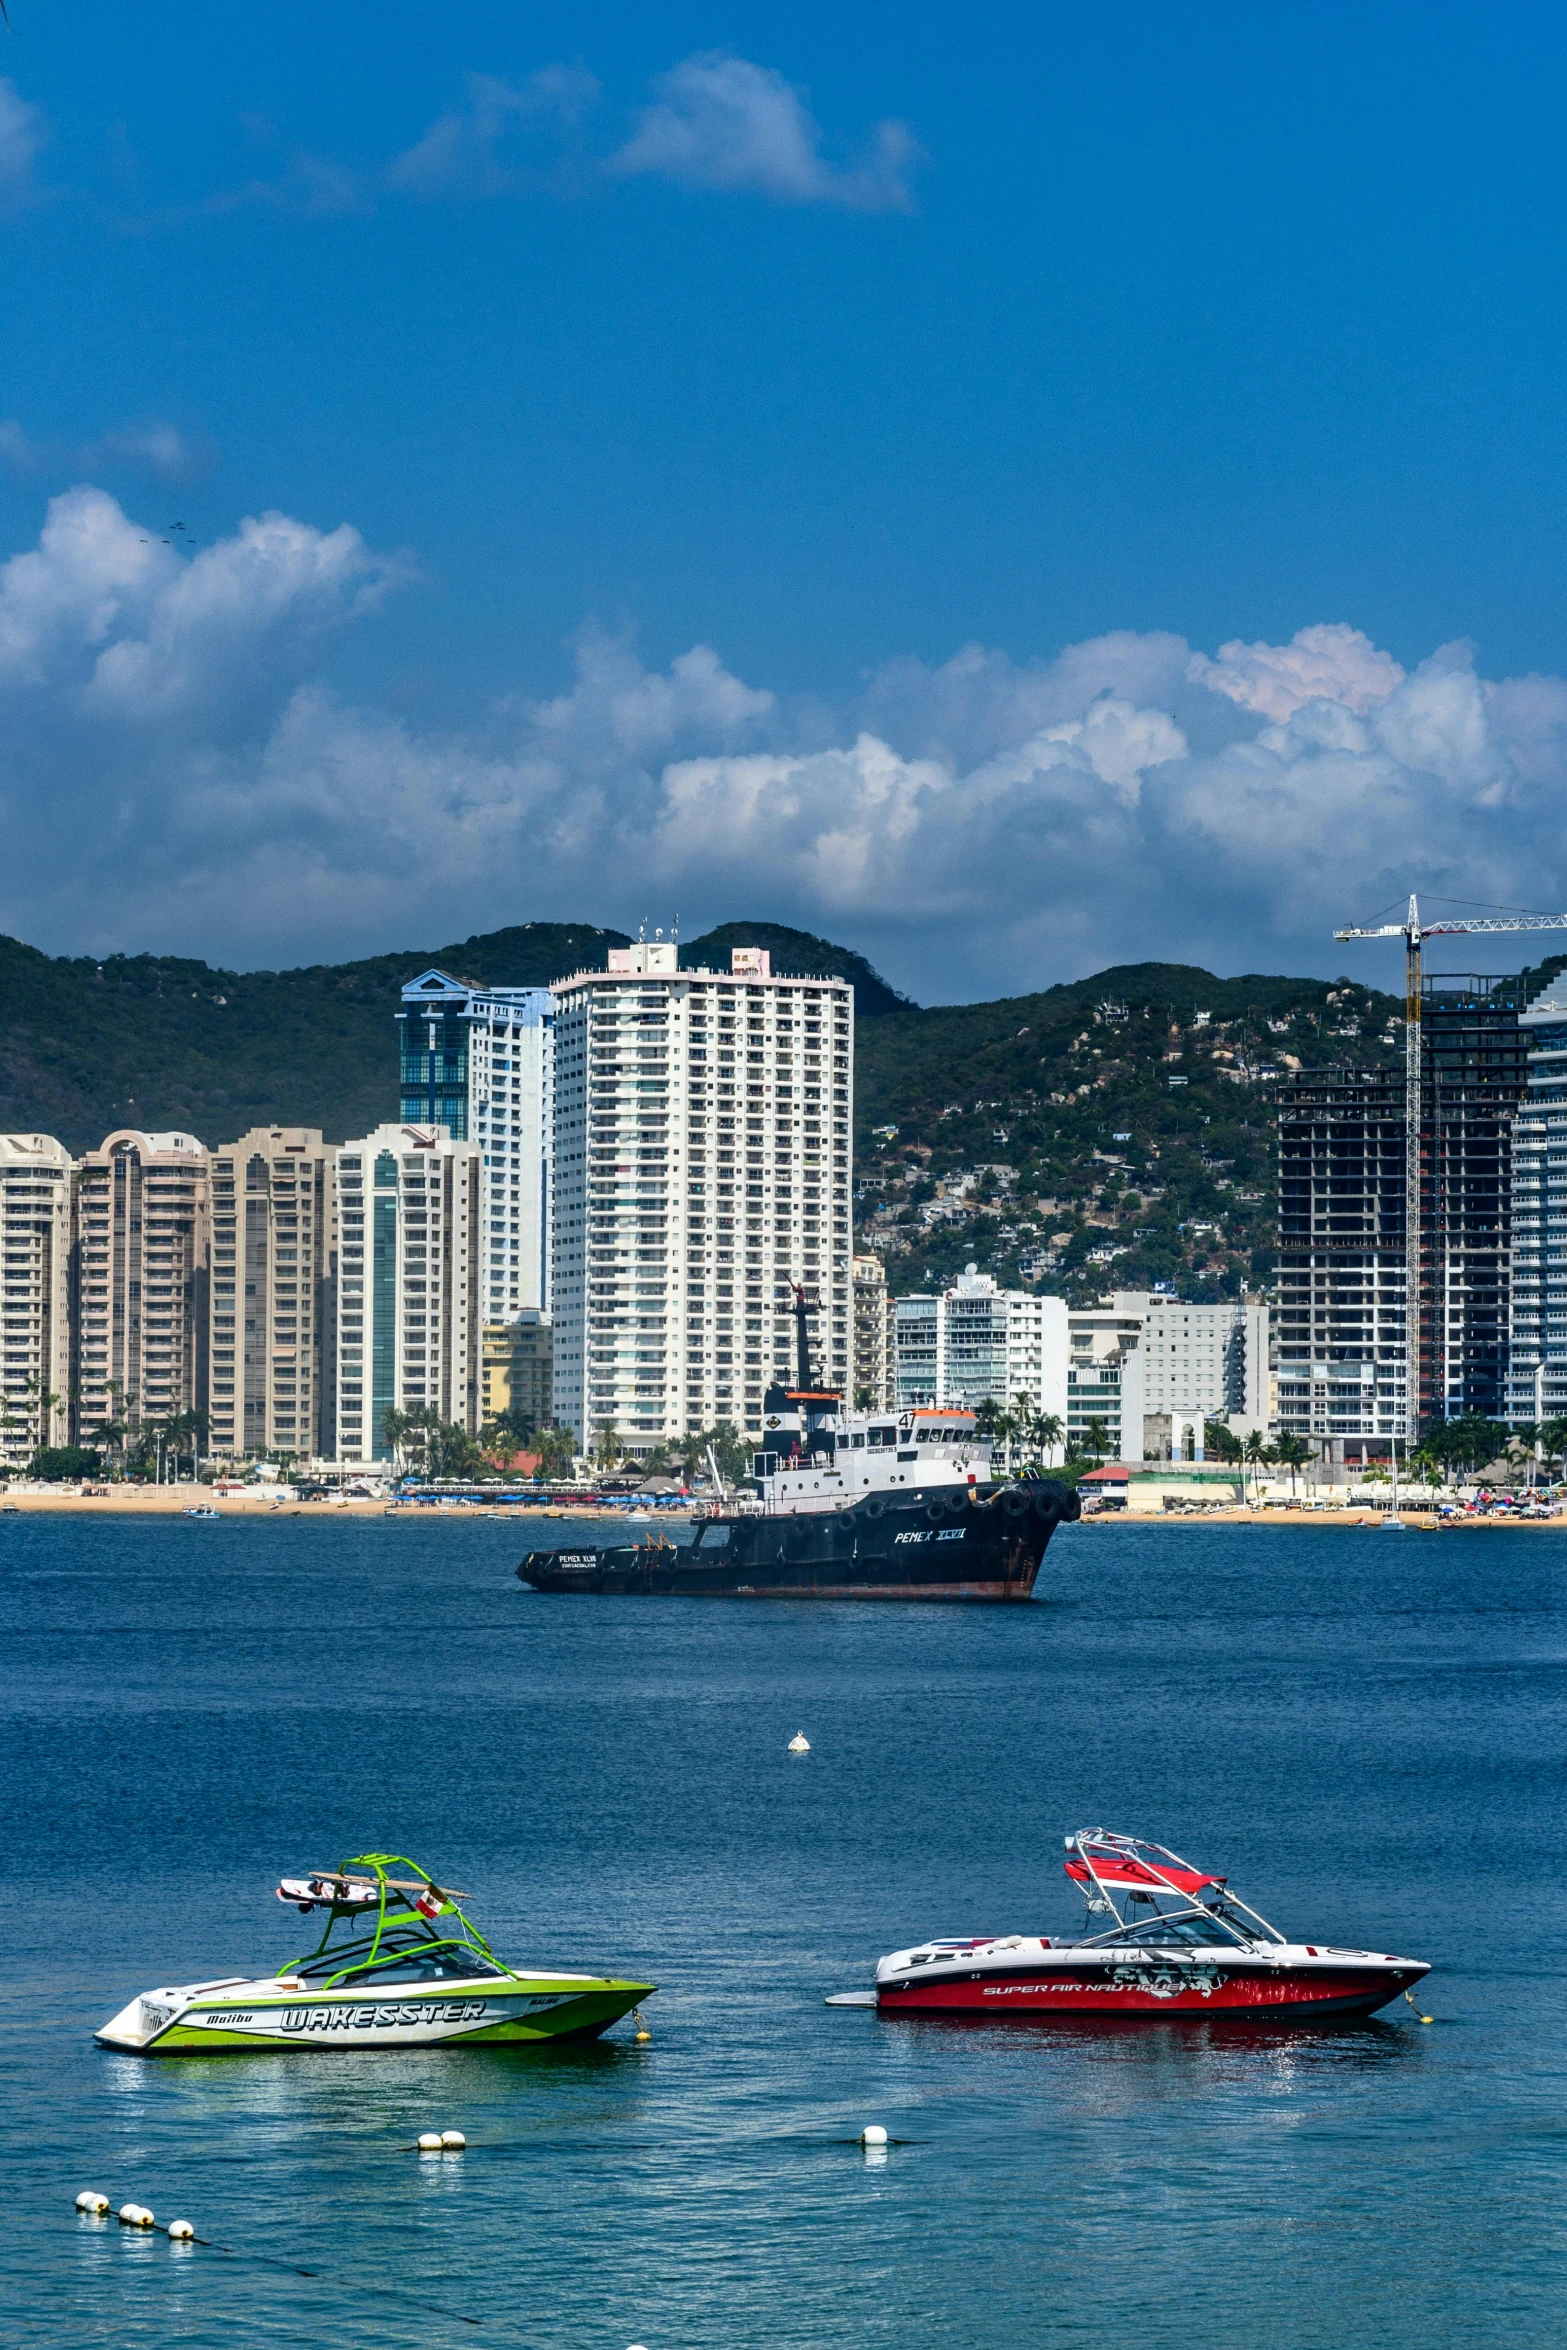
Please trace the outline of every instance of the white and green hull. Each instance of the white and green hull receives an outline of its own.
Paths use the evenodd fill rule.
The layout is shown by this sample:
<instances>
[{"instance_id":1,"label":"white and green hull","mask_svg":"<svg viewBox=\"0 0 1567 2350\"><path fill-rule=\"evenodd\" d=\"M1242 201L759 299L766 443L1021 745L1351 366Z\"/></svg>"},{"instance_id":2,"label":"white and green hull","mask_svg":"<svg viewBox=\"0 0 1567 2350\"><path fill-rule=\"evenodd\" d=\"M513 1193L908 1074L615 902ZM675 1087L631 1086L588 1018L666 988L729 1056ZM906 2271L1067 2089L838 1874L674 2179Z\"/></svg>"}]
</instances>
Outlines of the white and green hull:
<instances>
[{"instance_id":1,"label":"white and green hull","mask_svg":"<svg viewBox=\"0 0 1567 2350\"><path fill-rule=\"evenodd\" d=\"M135 1998L94 2035L100 2045L123 2052L157 2056L308 2050L375 2050L486 2045L599 2035L652 1992L650 1984L572 1975L531 1975L433 1986L391 1985L375 1997L360 1988L312 1992L273 1979L166 1988Z\"/></svg>"}]
</instances>

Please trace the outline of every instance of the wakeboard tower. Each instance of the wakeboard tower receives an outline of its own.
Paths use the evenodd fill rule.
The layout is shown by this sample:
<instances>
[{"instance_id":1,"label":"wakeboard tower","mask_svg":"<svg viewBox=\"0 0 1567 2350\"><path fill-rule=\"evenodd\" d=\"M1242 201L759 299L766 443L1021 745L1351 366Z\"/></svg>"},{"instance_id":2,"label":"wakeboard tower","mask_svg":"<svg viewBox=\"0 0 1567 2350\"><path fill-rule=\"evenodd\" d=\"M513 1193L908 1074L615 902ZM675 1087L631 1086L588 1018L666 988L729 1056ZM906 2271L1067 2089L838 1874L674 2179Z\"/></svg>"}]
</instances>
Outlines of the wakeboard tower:
<instances>
[{"instance_id":1,"label":"wakeboard tower","mask_svg":"<svg viewBox=\"0 0 1567 2350\"><path fill-rule=\"evenodd\" d=\"M655 1990L649 1983L502 1964L460 1906L470 1896L442 1885L401 1855L367 1853L351 1857L338 1868L280 1880L276 1898L326 1920L320 1939L312 1951L266 1977L233 1976L149 1991L134 1999L94 2035L99 2044L123 2052L162 2056L320 2049L349 2050L487 2045L598 2036ZM404 1880L389 1875L398 1866L411 1872Z\"/></svg>"},{"instance_id":2,"label":"wakeboard tower","mask_svg":"<svg viewBox=\"0 0 1567 2350\"><path fill-rule=\"evenodd\" d=\"M1166 1848L1134 1837L1094 1828L1066 1837L1065 1873L1085 1896L1090 1932L1080 1936L1023 1935L938 1937L881 1958L874 1992L839 1994L831 2004L874 2005L883 2013L966 2014L1006 2018L1077 2014L1141 2016L1220 2015L1281 2022L1333 2015L1369 2015L1407 1991L1430 1971L1427 1962L1375 1952L1290 1941L1234 1893L1226 1877L1194 1868Z\"/></svg>"}]
</instances>

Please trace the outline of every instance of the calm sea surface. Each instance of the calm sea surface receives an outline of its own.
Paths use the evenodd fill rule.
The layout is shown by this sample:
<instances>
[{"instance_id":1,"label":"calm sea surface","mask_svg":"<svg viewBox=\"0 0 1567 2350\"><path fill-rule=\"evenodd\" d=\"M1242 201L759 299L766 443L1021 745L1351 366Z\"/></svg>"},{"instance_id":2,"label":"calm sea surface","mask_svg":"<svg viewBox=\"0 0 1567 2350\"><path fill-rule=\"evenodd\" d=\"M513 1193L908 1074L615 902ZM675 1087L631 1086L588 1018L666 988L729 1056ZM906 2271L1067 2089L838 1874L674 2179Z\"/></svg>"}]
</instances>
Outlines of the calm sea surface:
<instances>
[{"instance_id":1,"label":"calm sea surface","mask_svg":"<svg viewBox=\"0 0 1567 2350\"><path fill-rule=\"evenodd\" d=\"M1 1988L7 2164L0 2339L31 2345L532 2344L596 2350L1117 2341L1236 2350L1555 2342L1567 2293L1566 1535L1551 1531L1409 1535L1267 1528L1065 1529L1048 1555L1041 1603L1021 1610L550 1599L518 1586L519 1528L406 1516L361 1523L0 1519L0 1851L10 1932ZM1402 2006L1372 2024L1266 2034L1202 2023L1113 2028L897 2023L822 2006L823 1994L867 1984L876 1954L929 1932L1069 1930L1082 1912L1060 1869L1063 1832L1095 1823L1148 1834L1220 1869L1286 1930L1430 1958L1426 2029ZM589 2049L139 2062L96 2050L89 2033L140 1988L280 1963L305 1939L274 1880L367 1847L401 1850L462 1886L502 1955L655 1979L646 2048L624 2027ZM223 2251L78 2221L71 2200L86 2185L190 2220ZM422 2127L464 2129L467 2157L432 2163L406 2150ZM902 2142L873 2162L851 2141L873 2120Z\"/></svg>"}]
</instances>

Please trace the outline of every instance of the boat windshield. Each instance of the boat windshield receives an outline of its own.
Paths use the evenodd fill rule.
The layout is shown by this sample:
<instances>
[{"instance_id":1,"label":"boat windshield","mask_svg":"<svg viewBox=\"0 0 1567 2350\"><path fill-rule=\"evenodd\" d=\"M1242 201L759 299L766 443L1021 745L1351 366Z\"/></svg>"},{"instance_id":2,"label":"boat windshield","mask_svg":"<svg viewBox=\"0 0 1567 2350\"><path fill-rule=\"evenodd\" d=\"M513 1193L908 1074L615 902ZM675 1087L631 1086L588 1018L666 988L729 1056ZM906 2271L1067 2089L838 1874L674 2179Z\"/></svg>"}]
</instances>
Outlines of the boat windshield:
<instances>
[{"instance_id":1,"label":"boat windshield","mask_svg":"<svg viewBox=\"0 0 1567 2350\"><path fill-rule=\"evenodd\" d=\"M290 1971L307 1981L352 1983L371 1980L378 1984L501 1977L506 1970L464 1941L434 1937L419 1931L401 1933L393 1931L382 1934L378 1953L372 1958L370 1936L343 1941L317 1952Z\"/></svg>"},{"instance_id":2,"label":"boat windshield","mask_svg":"<svg viewBox=\"0 0 1567 2350\"><path fill-rule=\"evenodd\" d=\"M1183 1915L1166 1916L1156 1912L1147 1914L1108 1934L1093 1938L1100 1943L1121 1940L1143 1944L1207 1946L1214 1945L1234 1946L1238 1937L1248 1939L1253 1938L1239 1922L1227 1923L1219 1916L1206 1911L1194 1911Z\"/></svg>"}]
</instances>

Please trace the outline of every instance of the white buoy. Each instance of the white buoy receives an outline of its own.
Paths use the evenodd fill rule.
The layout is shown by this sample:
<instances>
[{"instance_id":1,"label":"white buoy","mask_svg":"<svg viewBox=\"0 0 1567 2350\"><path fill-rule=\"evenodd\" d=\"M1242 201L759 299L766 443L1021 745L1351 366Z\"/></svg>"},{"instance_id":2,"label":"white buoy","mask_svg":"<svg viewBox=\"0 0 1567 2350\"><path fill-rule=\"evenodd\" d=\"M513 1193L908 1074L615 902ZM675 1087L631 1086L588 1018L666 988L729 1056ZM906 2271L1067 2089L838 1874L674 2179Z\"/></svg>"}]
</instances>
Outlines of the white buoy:
<instances>
[{"instance_id":1,"label":"white buoy","mask_svg":"<svg viewBox=\"0 0 1567 2350\"><path fill-rule=\"evenodd\" d=\"M448 2130L441 2133L440 2142L443 2149L447 2151L463 2151L467 2142L464 2133L456 2130Z\"/></svg>"},{"instance_id":2,"label":"white buoy","mask_svg":"<svg viewBox=\"0 0 1567 2350\"><path fill-rule=\"evenodd\" d=\"M186 2241L194 2238L194 2230L192 2223L184 2220L177 2220L168 2224L167 2233L171 2240Z\"/></svg>"},{"instance_id":3,"label":"white buoy","mask_svg":"<svg viewBox=\"0 0 1567 2350\"><path fill-rule=\"evenodd\" d=\"M793 1754L804 1754L811 1751L810 1744L802 1732L798 1732L789 1743L788 1751Z\"/></svg>"},{"instance_id":4,"label":"white buoy","mask_svg":"<svg viewBox=\"0 0 1567 2350\"><path fill-rule=\"evenodd\" d=\"M880 2125L868 2125L861 2133L860 2142L863 2146L881 2148L888 2144L888 2131Z\"/></svg>"},{"instance_id":5,"label":"white buoy","mask_svg":"<svg viewBox=\"0 0 1567 2350\"><path fill-rule=\"evenodd\" d=\"M154 2216L150 2209L135 2202L128 2202L119 2208L117 2216L121 2223L129 2226L148 2227L154 2224Z\"/></svg>"},{"instance_id":6,"label":"white buoy","mask_svg":"<svg viewBox=\"0 0 1567 2350\"><path fill-rule=\"evenodd\" d=\"M417 2149L421 2152L440 2152L442 2148L442 2139L439 2132L424 2132L417 2137Z\"/></svg>"},{"instance_id":7,"label":"white buoy","mask_svg":"<svg viewBox=\"0 0 1567 2350\"><path fill-rule=\"evenodd\" d=\"M107 2198L96 2191L84 2190L75 2198L77 2210L97 2216L105 2215L110 2211L111 2207Z\"/></svg>"}]
</instances>

